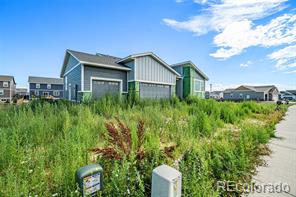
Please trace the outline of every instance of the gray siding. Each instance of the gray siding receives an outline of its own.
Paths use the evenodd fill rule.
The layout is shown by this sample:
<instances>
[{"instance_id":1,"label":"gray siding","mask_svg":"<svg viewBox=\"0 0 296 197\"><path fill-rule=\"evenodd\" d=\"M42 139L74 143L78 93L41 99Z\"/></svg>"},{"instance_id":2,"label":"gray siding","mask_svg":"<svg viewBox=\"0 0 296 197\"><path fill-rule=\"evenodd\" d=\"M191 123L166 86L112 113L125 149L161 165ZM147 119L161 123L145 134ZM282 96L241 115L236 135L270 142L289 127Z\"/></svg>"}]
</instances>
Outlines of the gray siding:
<instances>
[{"instance_id":1,"label":"gray siding","mask_svg":"<svg viewBox=\"0 0 296 197\"><path fill-rule=\"evenodd\" d=\"M0 99L8 99L10 102L10 98L11 98L15 95L16 85L10 81L0 81L0 89L4 91L2 92L5 94L1 95L0 94ZM3 82L8 82L8 87L3 87Z\"/></svg>"},{"instance_id":2,"label":"gray siding","mask_svg":"<svg viewBox=\"0 0 296 197\"><path fill-rule=\"evenodd\" d=\"M135 80L135 71L134 73L135 65L135 61L131 61L127 63L124 64L132 70L128 72L128 81L132 81Z\"/></svg>"},{"instance_id":3,"label":"gray siding","mask_svg":"<svg viewBox=\"0 0 296 197\"><path fill-rule=\"evenodd\" d=\"M64 98L69 99L69 91L71 91L71 99L69 100L75 100L79 98L76 98L76 93L78 93L78 91L81 91L81 65L80 65L74 69L64 77ZM65 78L66 76L67 80ZM77 86L77 90L76 88Z\"/></svg>"},{"instance_id":4,"label":"gray siding","mask_svg":"<svg viewBox=\"0 0 296 197\"><path fill-rule=\"evenodd\" d=\"M84 66L84 91L90 91L91 76L92 77L104 78L117 79L122 80L123 91L126 92L127 92L127 71L117 70L105 68L95 67L88 66Z\"/></svg>"},{"instance_id":5,"label":"gray siding","mask_svg":"<svg viewBox=\"0 0 296 197\"><path fill-rule=\"evenodd\" d=\"M175 74L163 65L150 56L142 56L144 57L140 57L136 58L136 67L135 69L136 81L140 80L145 81L163 83L176 84L176 74Z\"/></svg>"},{"instance_id":6,"label":"gray siding","mask_svg":"<svg viewBox=\"0 0 296 197\"><path fill-rule=\"evenodd\" d=\"M247 100L247 95L249 95L249 100L264 100L264 93L262 92L246 91L234 91L232 92L228 92L224 93L224 99L227 100Z\"/></svg>"},{"instance_id":7,"label":"gray siding","mask_svg":"<svg viewBox=\"0 0 296 197\"><path fill-rule=\"evenodd\" d=\"M31 99L34 95L35 97L35 91L38 91L39 93L38 97L43 96L44 91L45 92L48 92L50 96L53 96L59 98L63 98L64 94L63 90L64 86L65 85L55 84L51 84L51 89L47 89L47 84L43 83L44 84L40 84L40 88L36 88L36 83L29 83L29 92ZM54 91L59 91L59 96L54 96Z\"/></svg>"},{"instance_id":8,"label":"gray siding","mask_svg":"<svg viewBox=\"0 0 296 197\"><path fill-rule=\"evenodd\" d=\"M69 55L69 57L68 61L66 65L65 72L66 73L70 70L76 65L78 64L78 61L71 55Z\"/></svg>"}]
</instances>

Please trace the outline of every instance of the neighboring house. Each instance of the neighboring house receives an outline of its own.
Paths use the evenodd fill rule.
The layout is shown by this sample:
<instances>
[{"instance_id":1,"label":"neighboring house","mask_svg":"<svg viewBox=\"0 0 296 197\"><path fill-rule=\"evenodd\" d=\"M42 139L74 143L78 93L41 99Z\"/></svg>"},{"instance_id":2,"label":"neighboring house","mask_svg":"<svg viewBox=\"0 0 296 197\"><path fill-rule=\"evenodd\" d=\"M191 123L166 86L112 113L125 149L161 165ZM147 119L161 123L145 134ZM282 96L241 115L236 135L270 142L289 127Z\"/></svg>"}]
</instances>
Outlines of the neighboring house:
<instances>
[{"instance_id":1,"label":"neighboring house","mask_svg":"<svg viewBox=\"0 0 296 197\"><path fill-rule=\"evenodd\" d=\"M28 94L28 89L26 88L16 88L16 95L23 97L27 96Z\"/></svg>"},{"instance_id":2,"label":"neighboring house","mask_svg":"<svg viewBox=\"0 0 296 197\"><path fill-rule=\"evenodd\" d=\"M279 97L279 99L284 100L296 100L296 90L288 90L286 91L281 91Z\"/></svg>"},{"instance_id":3,"label":"neighboring house","mask_svg":"<svg viewBox=\"0 0 296 197\"><path fill-rule=\"evenodd\" d=\"M117 95L128 94L140 98L169 98L175 95L176 83L177 79L181 77L179 74L160 58L151 52L132 55L125 58L120 58L108 55L98 54L90 54L71 50L67 50L66 53L60 76L64 79L64 90L66 99L74 101L80 101L84 96L88 97L99 98L107 94Z\"/></svg>"},{"instance_id":4,"label":"neighboring house","mask_svg":"<svg viewBox=\"0 0 296 197\"><path fill-rule=\"evenodd\" d=\"M223 99L223 91L211 91L213 92L206 91L206 97L207 99L211 98L216 100L220 100Z\"/></svg>"},{"instance_id":5,"label":"neighboring house","mask_svg":"<svg viewBox=\"0 0 296 197\"><path fill-rule=\"evenodd\" d=\"M15 80L13 76L10 76L0 75L0 102L12 102L12 100L15 94L16 86Z\"/></svg>"},{"instance_id":6,"label":"neighboring house","mask_svg":"<svg viewBox=\"0 0 296 197\"><path fill-rule=\"evenodd\" d=\"M64 90L63 83L64 85L63 79L59 78L38 77L31 76L29 76L28 80L29 86L29 90L30 98L50 97L51 96L57 98L63 98L64 93L63 92L63 88Z\"/></svg>"},{"instance_id":7,"label":"neighboring house","mask_svg":"<svg viewBox=\"0 0 296 197\"><path fill-rule=\"evenodd\" d=\"M228 89L224 91L224 99L227 100L239 101L242 100L248 100L267 101L277 101L279 92L276 86L272 85L266 86L252 86L242 85L235 89Z\"/></svg>"},{"instance_id":8,"label":"neighboring house","mask_svg":"<svg viewBox=\"0 0 296 197\"><path fill-rule=\"evenodd\" d=\"M200 98L205 98L205 83L208 79L208 77L194 64L190 61L180 63L170 66L174 69L182 76L182 79L177 81L177 86L176 93L181 99L185 98L189 96L197 96Z\"/></svg>"}]
</instances>

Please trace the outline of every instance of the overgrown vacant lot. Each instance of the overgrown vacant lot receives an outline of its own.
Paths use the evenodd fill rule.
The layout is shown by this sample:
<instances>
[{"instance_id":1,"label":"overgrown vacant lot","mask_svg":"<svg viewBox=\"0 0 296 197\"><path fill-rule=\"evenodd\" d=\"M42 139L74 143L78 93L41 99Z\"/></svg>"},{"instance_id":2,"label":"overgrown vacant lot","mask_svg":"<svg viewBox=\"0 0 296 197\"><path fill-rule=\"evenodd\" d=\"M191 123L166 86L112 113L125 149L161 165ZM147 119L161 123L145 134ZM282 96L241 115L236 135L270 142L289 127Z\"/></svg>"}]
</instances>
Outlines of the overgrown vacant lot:
<instances>
[{"instance_id":1,"label":"overgrown vacant lot","mask_svg":"<svg viewBox=\"0 0 296 197\"><path fill-rule=\"evenodd\" d=\"M86 104L76 104L61 102L52 104L44 102L33 102L27 105L0 109L0 196L78 196L77 188L75 184L75 172L79 167L96 162L102 165L104 169L104 189L100 195L105 196L150 196L151 175L153 168L164 163L179 169L183 177L182 192L184 196L223 196L229 195L222 191L216 191L216 182L220 180L249 181L251 173L258 164L260 155L268 152L264 146L273 135L274 126L282 117L287 107L282 107L279 111L275 110L276 106L271 104L258 104L253 102L239 103L221 103L211 100L199 100L191 97L185 101L181 102L176 99L169 101L144 101L132 104L115 98L104 98L104 99Z\"/></svg>"}]
</instances>

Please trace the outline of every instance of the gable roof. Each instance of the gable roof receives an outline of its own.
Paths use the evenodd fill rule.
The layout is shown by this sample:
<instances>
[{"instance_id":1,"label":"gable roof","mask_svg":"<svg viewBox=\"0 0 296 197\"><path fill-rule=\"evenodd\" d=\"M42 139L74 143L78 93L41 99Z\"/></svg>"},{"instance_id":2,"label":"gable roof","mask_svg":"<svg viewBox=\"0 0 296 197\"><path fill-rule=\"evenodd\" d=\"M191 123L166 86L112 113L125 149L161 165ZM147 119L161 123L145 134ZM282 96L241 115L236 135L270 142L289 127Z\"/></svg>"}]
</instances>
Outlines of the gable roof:
<instances>
[{"instance_id":1,"label":"gable roof","mask_svg":"<svg viewBox=\"0 0 296 197\"><path fill-rule=\"evenodd\" d=\"M152 52L144 52L146 53L141 53L130 55L124 58L117 61L117 63L122 63L127 62L134 59L134 58L146 56L150 56L166 67L167 69L179 77L181 77L181 75L173 69L163 60L155 54Z\"/></svg>"},{"instance_id":2,"label":"gable roof","mask_svg":"<svg viewBox=\"0 0 296 197\"><path fill-rule=\"evenodd\" d=\"M194 70L195 68L195 71L199 73L205 80L209 80L209 79L206 74L201 71L192 61L186 61L184 62L183 62L171 65L171 67L175 67L187 65L189 64Z\"/></svg>"},{"instance_id":3,"label":"gable roof","mask_svg":"<svg viewBox=\"0 0 296 197\"><path fill-rule=\"evenodd\" d=\"M130 70L129 68L120 64L116 63L117 61L121 59L121 58L103 54L98 53L96 54L91 54L83 52L80 52L72 50L67 49L64 61L61 72L61 76L64 74L66 65L67 64L67 60L69 57L69 55L73 56L80 64L85 64L98 67L104 67L121 70Z\"/></svg>"},{"instance_id":4,"label":"gable roof","mask_svg":"<svg viewBox=\"0 0 296 197\"><path fill-rule=\"evenodd\" d=\"M62 78L55 78L43 77L29 76L28 81L30 83L48 84L52 84L63 85L64 83Z\"/></svg>"},{"instance_id":5,"label":"gable roof","mask_svg":"<svg viewBox=\"0 0 296 197\"><path fill-rule=\"evenodd\" d=\"M15 80L13 76L5 75L0 75L0 81L9 81L13 80L14 84L16 84L15 81Z\"/></svg>"},{"instance_id":6,"label":"gable roof","mask_svg":"<svg viewBox=\"0 0 296 197\"><path fill-rule=\"evenodd\" d=\"M246 91L250 90L248 91L261 92L268 92L272 90L276 90L278 91L277 87L273 85L259 86L242 85L234 89L228 89L223 92L227 92L230 93L228 92L239 91Z\"/></svg>"}]
</instances>

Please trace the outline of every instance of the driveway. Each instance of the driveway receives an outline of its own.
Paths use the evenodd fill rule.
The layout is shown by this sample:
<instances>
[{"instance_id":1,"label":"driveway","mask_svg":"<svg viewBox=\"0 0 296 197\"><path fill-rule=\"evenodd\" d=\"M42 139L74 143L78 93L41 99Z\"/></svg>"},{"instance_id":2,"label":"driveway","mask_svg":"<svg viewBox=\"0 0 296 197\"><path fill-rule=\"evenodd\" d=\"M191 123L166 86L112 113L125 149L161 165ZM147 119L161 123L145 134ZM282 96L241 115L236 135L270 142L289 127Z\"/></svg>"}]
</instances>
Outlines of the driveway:
<instances>
[{"instance_id":1,"label":"driveway","mask_svg":"<svg viewBox=\"0 0 296 197\"><path fill-rule=\"evenodd\" d=\"M267 166L263 167L264 166L258 167L258 173L253 179L256 183L262 186L271 183L278 188L266 186L268 192L262 193L253 193L248 196L253 197L296 197L296 105L290 107L286 115L282 121L276 126L276 138L271 140L269 146L272 151L271 155L263 158L267 162ZM281 190L289 191L287 192L276 193ZM286 186L288 183L289 187Z\"/></svg>"}]
</instances>

